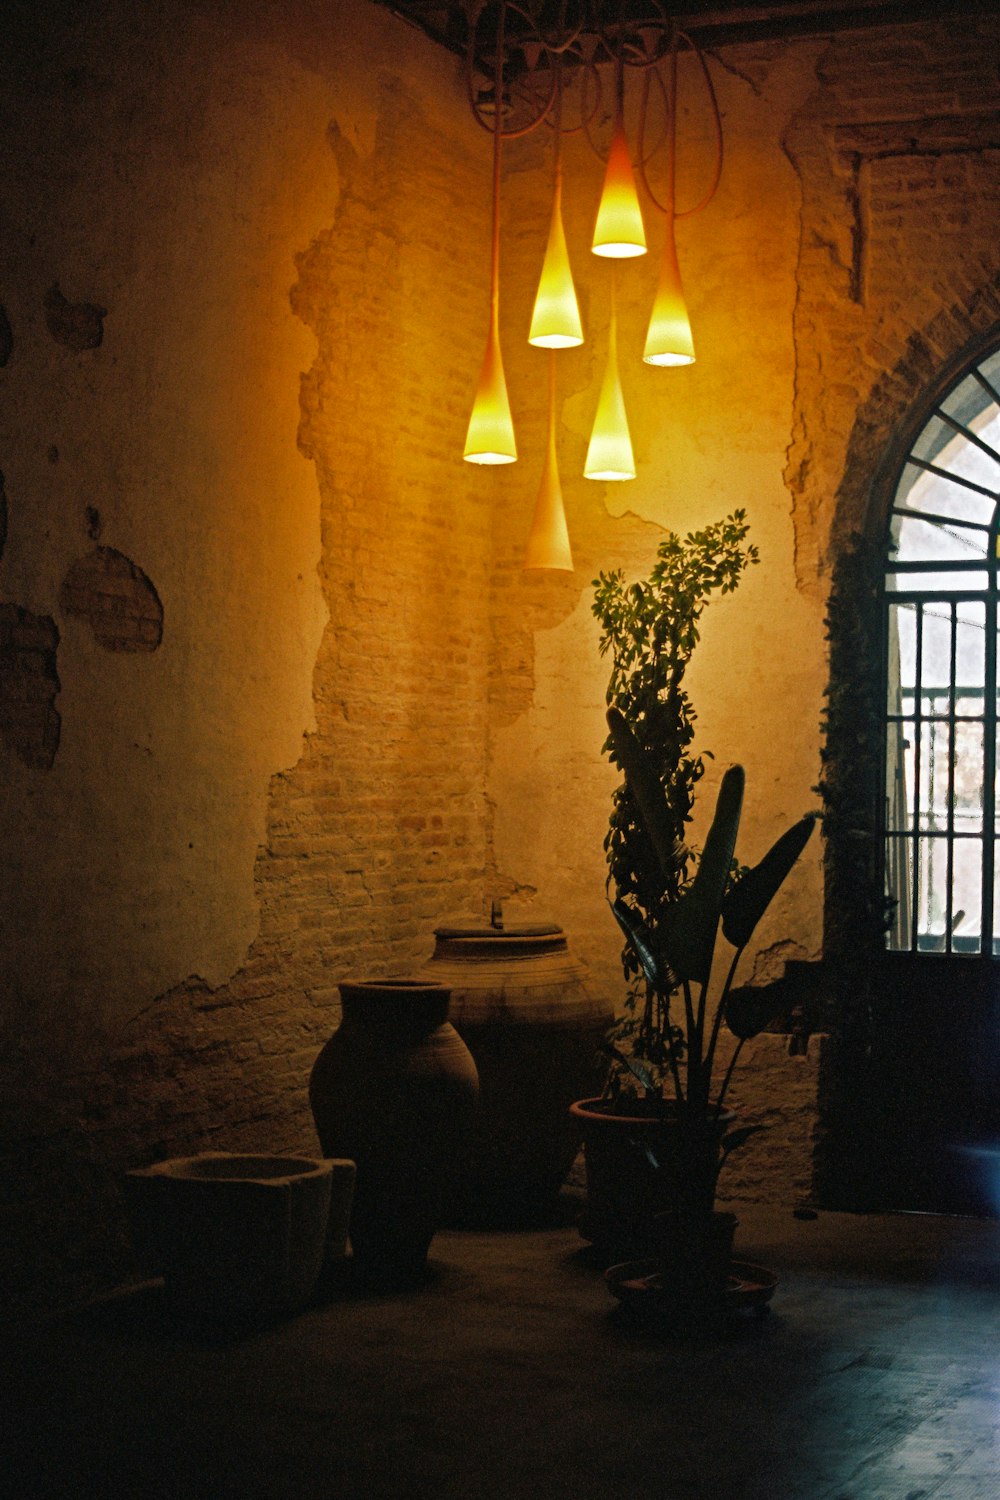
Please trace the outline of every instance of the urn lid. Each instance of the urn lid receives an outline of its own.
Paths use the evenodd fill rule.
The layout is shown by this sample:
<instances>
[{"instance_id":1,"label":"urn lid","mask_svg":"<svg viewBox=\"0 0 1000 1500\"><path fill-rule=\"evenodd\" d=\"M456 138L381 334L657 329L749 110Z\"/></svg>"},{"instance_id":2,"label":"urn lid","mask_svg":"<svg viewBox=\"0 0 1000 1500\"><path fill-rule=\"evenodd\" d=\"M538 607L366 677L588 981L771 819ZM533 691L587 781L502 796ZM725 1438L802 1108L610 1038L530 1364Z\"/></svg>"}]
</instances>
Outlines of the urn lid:
<instances>
[{"instance_id":1,"label":"urn lid","mask_svg":"<svg viewBox=\"0 0 1000 1500\"><path fill-rule=\"evenodd\" d=\"M564 931L558 926L550 924L531 924L501 925L471 924L444 926L435 929L435 937L441 939L495 939L499 941L544 937L561 937Z\"/></svg>"}]
</instances>

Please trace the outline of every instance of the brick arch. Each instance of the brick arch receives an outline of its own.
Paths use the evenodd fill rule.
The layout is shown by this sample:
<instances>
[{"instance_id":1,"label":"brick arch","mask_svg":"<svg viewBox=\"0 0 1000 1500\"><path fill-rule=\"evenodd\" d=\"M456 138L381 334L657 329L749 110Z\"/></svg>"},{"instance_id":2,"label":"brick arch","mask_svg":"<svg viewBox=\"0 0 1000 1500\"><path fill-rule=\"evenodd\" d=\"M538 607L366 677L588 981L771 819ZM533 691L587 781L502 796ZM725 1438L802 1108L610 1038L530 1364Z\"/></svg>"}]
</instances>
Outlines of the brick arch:
<instances>
[{"instance_id":1,"label":"brick arch","mask_svg":"<svg viewBox=\"0 0 1000 1500\"><path fill-rule=\"evenodd\" d=\"M870 966L873 950L882 948L883 906L880 848L883 715L881 589L886 521L902 460L936 404L967 367L1000 344L1000 279L968 300L933 319L923 331L912 335L896 365L878 380L856 414L837 498L830 544L832 583L826 622L829 653L822 783L826 817L824 871L824 952L851 977L844 988L864 989L861 973Z\"/></svg>"},{"instance_id":2,"label":"brick arch","mask_svg":"<svg viewBox=\"0 0 1000 1500\"><path fill-rule=\"evenodd\" d=\"M993 285L981 288L971 298L939 313L923 330L912 333L896 365L877 380L867 398L859 407L850 436L842 477L837 491L829 554L834 563L854 533L881 541L891 496L889 492L909 444L927 420L934 405L963 369L1000 343L1000 275Z\"/></svg>"}]
</instances>

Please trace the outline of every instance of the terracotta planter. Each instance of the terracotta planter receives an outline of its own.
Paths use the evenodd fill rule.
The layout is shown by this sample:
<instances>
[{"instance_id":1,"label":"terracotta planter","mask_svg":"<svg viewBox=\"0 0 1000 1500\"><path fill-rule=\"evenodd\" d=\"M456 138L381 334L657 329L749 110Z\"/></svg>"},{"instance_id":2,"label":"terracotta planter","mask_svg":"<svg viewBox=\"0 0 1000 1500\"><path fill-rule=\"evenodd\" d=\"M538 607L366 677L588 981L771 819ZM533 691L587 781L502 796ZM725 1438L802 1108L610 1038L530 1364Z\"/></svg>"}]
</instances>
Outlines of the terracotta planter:
<instances>
[{"instance_id":1,"label":"terracotta planter","mask_svg":"<svg viewBox=\"0 0 1000 1500\"><path fill-rule=\"evenodd\" d=\"M343 1021L318 1056L310 1078L309 1096L323 1152L352 1158L358 1165L350 1237L357 1271L372 1280L393 1285L419 1279L425 1268L428 1247L462 1176L478 1095L477 1070L467 1047L448 1020L449 992L445 986L416 980L355 980L340 985Z\"/></svg>"},{"instance_id":2,"label":"terracotta planter","mask_svg":"<svg viewBox=\"0 0 1000 1500\"><path fill-rule=\"evenodd\" d=\"M730 1273L734 1237L738 1222L736 1216L729 1212L687 1213L677 1211L654 1215L651 1237L651 1250L661 1267L664 1288L673 1302L694 1309L714 1306L726 1291Z\"/></svg>"},{"instance_id":3,"label":"terracotta planter","mask_svg":"<svg viewBox=\"0 0 1000 1500\"><path fill-rule=\"evenodd\" d=\"M730 1110L697 1120L683 1119L675 1108L664 1117L610 1115L601 1110L599 1098L575 1101L570 1112L582 1127L587 1184L587 1203L580 1221L580 1232L604 1254L619 1260L650 1253L650 1234L654 1215L671 1212L708 1213L713 1207L722 1136L736 1118Z\"/></svg>"},{"instance_id":4,"label":"terracotta planter","mask_svg":"<svg viewBox=\"0 0 1000 1500\"><path fill-rule=\"evenodd\" d=\"M477 1065L481 1088L480 1108L472 1140L468 1177L460 1208L474 1220L508 1224L536 1217L550 1207L580 1149L580 1124L569 1112L570 1103L599 1086L607 1069L598 1047L614 1017L610 1002L593 997L586 987L586 968L570 953L564 932L557 926L480 927L472 925L437 929L434 954L422 972L451 988L451 1020L468 1046Z\"/></svg>"},{"instance_id":5,"label":"terracotta planter","mask_svg":"<svg viewBox=\"0 0 1000 1500\"><path fill-rule=\"evenodd\" d=\"M333 1203L333 1224L346 1222L354 1180L354 1162L297 1157L208 1153L192 1157L171 1159L126 1174L125 1190L139 1249L165 1277L168 1292L179 1307L217 1318L289 1313L306 1304L313 1291L326 1255Z\"/></svg>"}]
</instances>

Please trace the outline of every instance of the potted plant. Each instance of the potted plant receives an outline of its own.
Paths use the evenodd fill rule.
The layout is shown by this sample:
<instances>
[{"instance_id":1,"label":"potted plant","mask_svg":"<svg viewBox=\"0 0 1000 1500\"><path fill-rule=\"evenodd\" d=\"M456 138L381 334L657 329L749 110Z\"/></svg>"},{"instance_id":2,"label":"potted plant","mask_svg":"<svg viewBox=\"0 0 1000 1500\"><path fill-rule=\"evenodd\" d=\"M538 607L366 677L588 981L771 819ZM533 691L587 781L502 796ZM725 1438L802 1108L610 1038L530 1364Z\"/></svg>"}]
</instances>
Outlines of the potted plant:
<instances>
[{"instance_id":1,"label":"potted plant","mask_svg":"<svg viewBox=\"0 0 1000 1500\"><path fill-rule=\"evenodd\" d=\"M722 1231L723 1247L715 1259L725 1266L735 1220L714 1214L718 1174L729 1153L750 1138L758 1126L734 1127L725 1096L741 1045L773 1020L774 995L732 987L740 957L760 918L812 832L814 818L805 817L782 837L756 868L740 872L734 857L745 783L742 767L732 767L723 776L713 824L698 860L683 839L703 761L689 755L695 715L680 682L698 637L697 622L712 591L731 591L757 552L743 545L747 527L739 510L716 526L682 539L670 536L661 544L656 568L645 583L626 588L620 574L598 579L595 609L605 626L602 649L614 648L606 748L626 778L616 792L606 845L613 912L626 938L622 964L630 984L629 1007L609 1040L612 1064L603 1096L572 1106L584 1133L589 1199L581 1228L609 1258L649 1251L653 1237L707 1238ZM715 1080L720 1030L724 1023L738 1036L736 1051L720 1082ZM733 952L722 986L711 984L720 923Z\"/></svg>"}]
</instances>

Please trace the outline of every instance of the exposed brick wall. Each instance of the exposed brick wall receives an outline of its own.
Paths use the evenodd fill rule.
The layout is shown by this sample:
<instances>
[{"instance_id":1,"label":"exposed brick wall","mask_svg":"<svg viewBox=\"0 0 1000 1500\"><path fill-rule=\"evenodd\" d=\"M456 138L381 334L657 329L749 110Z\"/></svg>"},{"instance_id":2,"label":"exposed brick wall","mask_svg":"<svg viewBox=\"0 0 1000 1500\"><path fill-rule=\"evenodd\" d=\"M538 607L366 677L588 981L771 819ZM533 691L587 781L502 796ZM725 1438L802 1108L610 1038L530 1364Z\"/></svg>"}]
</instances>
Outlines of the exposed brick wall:
<instances>
[{"instance_id":1,"label":"exposed brick wall","mask_svg":"<svg viewBox=\"0 0 1000 1500\"><path fill-rule=\"evenodd\" d=\"M794 425L785 478L793 498L799 587L825 590L831 542L865 525L872 479L895 427L958 351L1000 319L1000 284L993 232L1000 200L1000 119L996 107L998 43L996 20L982 16L954 24L910 26L896 33L866 33L863 47L849 35L831 42L817 68L818 86L787 132L786 149L799 174L803 197L795 330L797 362Z\"/></svg>"},{"instance_id":2,"label":"exposed brick wall","mask_svg":"<svg viewBox=\"0 0 1000 1500\"><path fill-rule=\"evenodd\" d=\"M795 1048L790 1037L767 1031L744 1045L735 1069L727 1102L738 1116L737 1125L756 1124L764 1128L730 1156L720 1177L719 1192L722 1198L792 1206L812 1196L815 1154L820 1135L818 1106L829 1045L827 1036L814 1033L800 1050ZM720 1037L718 1064L720 1071L727 1066L735 1047L734 1039L725 1032Z\"/></svg>"},{"instance_id":3,"label":"exposed brick wall","mask_svg":"<svg viewBox=\"0 0 1000 1500\"><path fill-rule=\"evenodd\" d=\"M139 567L119 552L109 547L99 547L71 567L60 590L60 606L65 614L83 618L88 622L98 644L110 651L147 652L155 650L161 642L163 631L163 608L154 586Z\"/></svg>"}]
</instances>

